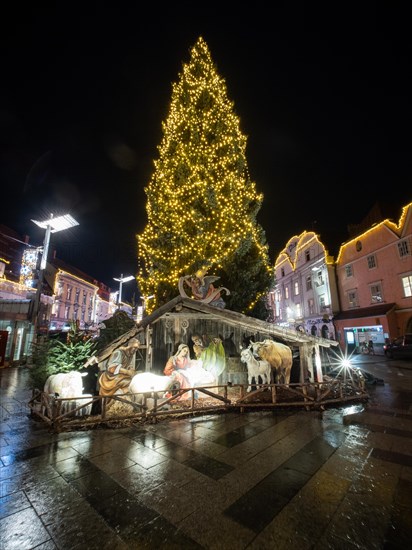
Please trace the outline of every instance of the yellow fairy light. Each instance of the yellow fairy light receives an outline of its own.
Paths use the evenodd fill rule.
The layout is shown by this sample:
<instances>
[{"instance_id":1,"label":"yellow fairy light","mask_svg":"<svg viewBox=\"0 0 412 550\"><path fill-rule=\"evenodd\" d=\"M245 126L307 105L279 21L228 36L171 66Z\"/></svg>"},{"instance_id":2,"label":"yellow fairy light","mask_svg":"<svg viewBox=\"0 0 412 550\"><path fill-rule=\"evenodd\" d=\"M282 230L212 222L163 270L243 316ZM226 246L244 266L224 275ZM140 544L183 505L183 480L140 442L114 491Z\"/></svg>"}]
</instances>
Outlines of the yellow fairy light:
<instances>
[{"instance_id":1,"label":"yellow fairy light","mask_svg":"<svg viewBox=\"0 0 412 550\"><path fill-rule=\"evenodd\" d=\"M179 277L198 271L204 274L207 265L210 271L222 266L235 254L243 240L249 240L259 252L262 261L270 272L268 245L262 245L258 224L254 218L262 203L263 195L257 192L255 183L250 180L246 157L246 137L240 132L240 120L234 112L234 103L228 99L225 80L219 76L206 43L201 36L192 49L189 63L183 65L180 80L172 85L172 94L168 117L163 124L163 138L158 148L159 156L154 163L155 170L145 190L147 197L146 209L148 222L143 232L137 236L140 267L137 279L142 295L156 295L147 307L150 313L157 305L166 284L176 291Z\"/></svg>"}]
</instances>

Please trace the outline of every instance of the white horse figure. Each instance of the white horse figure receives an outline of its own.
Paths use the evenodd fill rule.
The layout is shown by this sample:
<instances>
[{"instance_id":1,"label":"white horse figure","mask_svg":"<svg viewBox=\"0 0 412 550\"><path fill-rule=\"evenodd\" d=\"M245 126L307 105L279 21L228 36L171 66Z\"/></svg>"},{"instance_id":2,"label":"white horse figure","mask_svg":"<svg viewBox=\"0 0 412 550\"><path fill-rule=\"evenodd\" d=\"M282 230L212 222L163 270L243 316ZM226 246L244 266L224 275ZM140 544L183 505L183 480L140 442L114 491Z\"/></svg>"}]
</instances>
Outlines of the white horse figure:
<instances>
[{"instance_id":1,"label":"white horse figure","mask_svg":"<svg viewBox=\"0 0 412 550\"><path fill-rule=\"evenodd\" d=\"M93 396L87 393L83 393L83 378L87 377L87 372L82 373L77 371L69 371L71 372L53 374L48 377L43 388L44 394L58 396L61 400L61 413L66 414L80 407L82 407L73 413L77 416L90 415L91 413Z\"/></svg>"},{"instance_id":2,"label":"white horse figure","mask_svg":"<svg viewBox=\"0 0 412 550\"><path fill-rule=\"evenodd\" d=\"M253 378L255 379L255 385L259 388L259 382L258 377L260 376L263 384L270 384L271 380L271 365L265 360L259 360L255 358L253 354L251 349L247 348L245 349L241 349L240 360L246 364L248 372L248 381L249 385L246 391L250 392Z\"/></svg>"}]
</instances>

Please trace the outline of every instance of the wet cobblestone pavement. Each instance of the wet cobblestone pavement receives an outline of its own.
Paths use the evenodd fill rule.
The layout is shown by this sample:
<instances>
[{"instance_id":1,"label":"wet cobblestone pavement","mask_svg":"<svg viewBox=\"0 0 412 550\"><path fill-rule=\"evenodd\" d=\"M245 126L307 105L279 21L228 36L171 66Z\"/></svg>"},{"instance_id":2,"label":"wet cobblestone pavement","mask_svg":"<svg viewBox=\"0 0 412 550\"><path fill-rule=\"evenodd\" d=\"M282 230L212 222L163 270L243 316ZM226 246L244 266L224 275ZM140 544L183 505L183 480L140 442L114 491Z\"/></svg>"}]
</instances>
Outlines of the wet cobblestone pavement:
<instances>
[{"instance_id":1,"label":"wet cobblestone pavement","mask_svg":"<svg viewBox=\"0 0 412 550\"><path fill-rule=\"evenodd\" d=\"M297 410L233 413L164 421L154 424L138 424L125 428L51 433L44 424L31 418L27 403L32 393L26 388L28 368L0 368L0 550L105 549L286 549L407 549L412 537L412 362L389 362L381 357L359 358L371 364L361 366L376 369L377 377L390 372L392 382L370 386L368 403L327 409L322 412Z\"/></svg>"}]
</instances>

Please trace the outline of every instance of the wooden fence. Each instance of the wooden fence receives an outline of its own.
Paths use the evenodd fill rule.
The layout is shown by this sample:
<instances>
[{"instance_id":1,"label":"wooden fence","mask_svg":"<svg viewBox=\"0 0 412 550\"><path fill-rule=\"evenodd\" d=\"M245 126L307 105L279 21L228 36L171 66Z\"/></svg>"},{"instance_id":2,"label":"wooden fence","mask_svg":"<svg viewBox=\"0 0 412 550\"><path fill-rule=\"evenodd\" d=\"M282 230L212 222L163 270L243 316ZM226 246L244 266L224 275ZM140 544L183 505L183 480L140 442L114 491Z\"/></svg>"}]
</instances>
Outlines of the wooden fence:
<instances>
[{"instance_id":1,"label":"wooden fence","mask_svg":"<svg viewBox=\"0 0 412 550\"><path fill-rule=\"evenodd\" d=\"M56 432L105 425L109 427L124 426L125 421L156 422L164 418L190 415L194 416L222 412L237 411L244 412L249 410L281 408L302 408L306 410L323 409L329 406L336 406L349 402L365 401L369 397L365 390L364 379L349 378L335 378L319 383L292 383L288 385L268 384L254 389L250 392L246 392L247 384L228 384L177 390L171 397L165 398L151 392L137 395L130 394L116 395L109 398L100 396L65 399L54 397L38 390L34 390L32 398L28 403L31 413L45 422ZM98 414L84 414L92 407L97 408Z\"/></svg>"}]
</instances>

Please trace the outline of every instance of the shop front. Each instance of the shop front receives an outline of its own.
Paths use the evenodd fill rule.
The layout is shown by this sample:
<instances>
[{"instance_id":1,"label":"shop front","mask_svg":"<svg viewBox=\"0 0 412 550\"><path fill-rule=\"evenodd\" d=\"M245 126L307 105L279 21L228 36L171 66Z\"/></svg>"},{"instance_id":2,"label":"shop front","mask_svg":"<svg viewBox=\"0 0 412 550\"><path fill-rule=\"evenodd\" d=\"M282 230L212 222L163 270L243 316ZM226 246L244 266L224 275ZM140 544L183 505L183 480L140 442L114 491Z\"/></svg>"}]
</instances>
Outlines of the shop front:
<instances>
[{"instance_id":1,"label":"shop front","mask_svg":"<svg viewBox=\"0 0 412 550\"><path fill-rule=\"evenodd\" d=\"M341 312L335 316L334 321L337 337L342 349L346 350L348 354L355 353L361 353L365 346L372 342L373 347L375 354L383 354L383 346L387 340L391 338L391 331L394 332L396 324L395 311L395 304L383 304L367 308L363 308Z\"/></svg>"}]
</instances>

